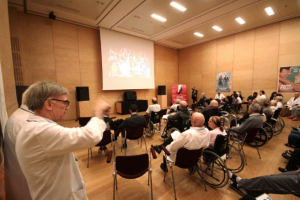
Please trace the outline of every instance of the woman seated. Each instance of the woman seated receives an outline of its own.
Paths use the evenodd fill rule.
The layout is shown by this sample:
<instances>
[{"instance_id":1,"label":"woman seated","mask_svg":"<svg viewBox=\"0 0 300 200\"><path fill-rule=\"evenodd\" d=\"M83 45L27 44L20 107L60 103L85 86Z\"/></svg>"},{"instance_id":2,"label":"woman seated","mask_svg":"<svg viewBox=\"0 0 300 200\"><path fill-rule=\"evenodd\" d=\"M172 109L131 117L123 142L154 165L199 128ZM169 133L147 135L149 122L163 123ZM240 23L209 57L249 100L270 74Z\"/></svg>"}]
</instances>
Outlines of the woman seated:
<instances>
[{"instance_id":1,"label":"woman seated","mask_svg":"<svg viewBox=\"0 0 300 200\"><path fill-rule=\"evenodd\" d=\"M219 108L223 111L229 111L228 106L230 106L232 103L232 97L230 96L226 96L224 101L224 105Z\"/></svg>"},{"instance_id":2,"label":"woman seated","mask_svg":"<svg viewBox=\"0 0 300 200\"><path fill-rule=\"evenodd\" d=\"M276 109L277 103L277 101L275 100L271 100L270 103L270 108L273 112L274 113Z\"/></svg>"},{"instance_id":3,"label":"woman seated","mask_svg":"<svg viewBox=\"0 0 300 200\"><path fill-rule=\"evenodd\" d=\"M214 145L217 135L221 134L222 135L226 136L227 134L223 128L222 126L221 128L221 118L217 116L214 116L210 117L210 118L208 122L209 127L213 130L209 131L210 133L210 146L213 147L214 147Z\"/></svg>"}]
</instances>

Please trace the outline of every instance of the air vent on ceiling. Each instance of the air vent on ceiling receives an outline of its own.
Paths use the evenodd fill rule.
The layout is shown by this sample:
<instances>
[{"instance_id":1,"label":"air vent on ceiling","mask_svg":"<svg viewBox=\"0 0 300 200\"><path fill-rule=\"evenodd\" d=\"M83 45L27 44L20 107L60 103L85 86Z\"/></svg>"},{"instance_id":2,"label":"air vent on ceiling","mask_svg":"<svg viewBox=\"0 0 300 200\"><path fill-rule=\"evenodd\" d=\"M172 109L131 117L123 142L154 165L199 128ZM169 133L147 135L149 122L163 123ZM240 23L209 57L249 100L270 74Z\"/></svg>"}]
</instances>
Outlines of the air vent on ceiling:
<instances>
[{"instance_id":1,"label":"air vent on ceiling","mask_svg":"<svg viewBox=\"0 0 300 200\"><path fill-rule=\"evenodd\" d=\"M132 27L131 29L135 30L136 31L143 32L145 31Z\"/></svg>"},{"instance_id":2,"label":"air vent on ceiling","mask_svg":"<svg viewBox=\"0 0 300 200\"><path fill-rule=\"evenodd\" d=\"M56 6L70 11L80 13L80 11L75 9L71 8L58 4L56 4Z\"/></svg>"},{"instance_id":3,"label":"air vent on ceiling","mask_svg":"<svg viewBox=\"0 0 300 200\"><path fill-rule=\"evenodd\" d=\"M179 44L181 44L181 42L174 40L172 41Z\"/></svg>"}]
</instances>

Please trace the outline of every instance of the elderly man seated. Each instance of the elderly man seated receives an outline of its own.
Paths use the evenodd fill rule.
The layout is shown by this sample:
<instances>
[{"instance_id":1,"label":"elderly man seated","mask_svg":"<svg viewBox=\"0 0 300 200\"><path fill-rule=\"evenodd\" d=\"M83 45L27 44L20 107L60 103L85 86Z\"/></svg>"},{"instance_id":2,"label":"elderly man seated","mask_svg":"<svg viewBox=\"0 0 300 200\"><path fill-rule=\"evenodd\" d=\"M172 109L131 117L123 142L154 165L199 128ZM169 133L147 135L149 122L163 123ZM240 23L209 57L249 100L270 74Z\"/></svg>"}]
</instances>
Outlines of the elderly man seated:
<instances>
[{"instance_id":1,"label":"elderly man seated","mask_svg":"<svg viewBox=\"0 0 300 200\"><path fill-rule=\"evenodd\" d=\"M295 92L294 95L295 96L291 98L283 108L282 111L282 115L283 117L287 115L287 113L290 109L290 112L293 108L294 107L300 105L300 103L299 92Z\"/></svg>"},{"instance_id":2,"label":"elderly man seated","mask_svg":"<svg viewBox=\"0 0 300 200\"><path fill-rule=\"evenodd\" d=\"M202 93L201 97L197 103L197 107L201 106L205 106L205 102L206 98L205 93Z\"/></svg>"},{"instance_id":3,"label":"elderly man seated","mask_svg":"<svg viewBox=\"0 0 300 200\"><path fill-rule=\"evenodd\" d=\"M159 112L161 110L161 106L158 104L157 103L157 98L153 97L152 100L152 105L149 105L148 109L146 110L146 114L151 116L151 112Z\"/></svg>"},{"instance_id":4,"label":"elderly man seated","mask_svg":"<svg viewBox=\"0 0 300 200\"><path fill-rule=\"evenodd\" d=\"M263 125L263 119L261 115L260 116L261 107L260 105L256 103L252 103L249 107L248 113L249 111L249 117L243 120L243 122L240 126L232 128L232 130L240 132L242 134L243 134L248 130L251 128L261 128Z\"/></svg>"},{"instance_id":5,"label":"elderly man seated","mask_svg":"<svg viewBox=\"0 0 300 200\"><path fill-rule=\"evenodd\" d=\"M208 122L211 116L222 116L222 114L218 107L218 102L216 100L212 100L210 103L210 109L207 110L203 112L203 114L205 118L205 126L208 126Z\"/></svg>"},{"instance_id":6,"label":"elderly man seated","mask_svg":"<svg viewBox=\"0 0 300 200\"><path fill-rule=\"evenodd\" d=\"M208 130L203 126L204 120L204 116L200 113L194 113L191 118L191 121L192 127L182 133L180 133L176 131L171 134L171 135L163 144L170 153L171 155L166 158L170 161L174 161L175 156L177 152L180 148L185 148L191 150L193 150L203 148L207 148L209 145L210 139L210 135ZM167 172L166 160L164 156L163 161L160 166L162 170ZM161 152L161 146L152 146L158 154Z\"/></svg>"},{"instance_id":7,"label":"elderly man seated","mask_svg":"<svg viewBox=\"0 0 300 200\"><path fill-rule=\"evenodd\" d=\"M225 97L222 93L221 94L219 90L215 96L215 99L219 99L221 101L226 98Z\"/></svg>"},{"instance_id":8,"label":"elderly man seated","mask_svg":"<svg viewBox=\"0 0 300 200\"><path fill-rule=\"evenodd\" d=\"M170 108L170 112L172 113L173 112L177 112L180 102L180 99L176 99L175 101L175 105L174 103Z\"/></svg>"}]
</instances>

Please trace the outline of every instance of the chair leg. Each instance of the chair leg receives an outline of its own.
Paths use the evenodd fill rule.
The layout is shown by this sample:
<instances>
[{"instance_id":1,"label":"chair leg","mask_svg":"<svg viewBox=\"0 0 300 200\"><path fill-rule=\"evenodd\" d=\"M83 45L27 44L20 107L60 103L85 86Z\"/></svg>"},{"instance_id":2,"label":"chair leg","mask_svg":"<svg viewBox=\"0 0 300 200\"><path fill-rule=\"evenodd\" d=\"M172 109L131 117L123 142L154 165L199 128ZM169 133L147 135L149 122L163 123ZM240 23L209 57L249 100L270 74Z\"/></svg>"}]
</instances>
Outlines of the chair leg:
<instances>
[{"instance_id":1,"label":"chair leg","mask_svg":"<svg viewBox=\"0 0 300 200\"><path fill-rule=\"evenodd\" d=\"M87 168L89 168L89 154L90 148L88 148L88 155Z\"/></svg>"},{"instance_id":2,"label":"chair leg","mask_svg":"<svg viewBox=\"0 0 300 200\"><path fill-rule=\"evenodd\" d=\"M148 170L148 186L149 184L149 178L150 174Z\"/></svg>"},{"instance_id":3,"label":"chair leg","mask_svg":"<svg viewBox=\"0 0 300 200\"><path fill-rule=\"evenodd\" d=\"M90 149L91 155L91 160L93 158L92 151L91 147Z\"/></svg>"},{"instance_id":4,"label":"chair leg","mask_svg":"<svg viewBox=\"0 0 300 200\"><path fill-rule=\"evenodd\" d=\"M113 189L113 200L115 200L115 196L116 184L116 175L114 175Z\"/></svg>"},{"instance_id":5,"label":"chair leg","mask_svg":"<svg viewBox=\"0 0 300 200\"><path fill-rule=\"evenodd\" d=\"M177 199L176 194L175 183L173 171L173 167L171 166L170 168L172 172L173 186L175 196L175 200Z\"/></svg>"},{"instance_id":6,"label":"chair leg","mask_svg":"<svg viewBox=\"0 0 300 200\"><path fill-rule=\"evenodd\" d=\"M261 159L260 153L257 146L257 142L255 141L257 151L260 159Z\"/></svg>"},{"instance_id":7,"label":"chair leg","mask_svg":"<svg viewBox=\"0 0 300 200\"><path fill-rule=\"evenodd\" d=\"M151 191L151 200L153 200L153 194L152 181L152 172L150 172L150 177Z\"/></svg>"},{"instance_id":8,"label":"chair leg","mask_svg":"<svg viewBox=\"0 0 300 200\"><path fill-rule=\"evenodd\" d=\"M116 184L116 191L118 189L117 184L117 174L115 174Z\"/></svg>"},{"instance_id":9,"label":"chair leg","mask_svg":"<svg viewBox=\"0 0 300 200\"><path fill-rule=\"evenodd\" d=\"M247 165L246 157L243 149L243 146L241 146L241 151L243 155L246 165Z\"/></svg>"},{"instance_id":10,"label":"chair leg","mask_svg":"<svg viewBox=\"0 0 300 200\"><path fill-rule=\"evenodd\" d=\"M206 193L207 191L207 189L205 180L204 173L202 169L202 165L200 161L200 168L197 164L196 166L196 169L199 175L200 175L199 169L201 171L202 175L205 188Z\"/></svg>"}]
</instances>

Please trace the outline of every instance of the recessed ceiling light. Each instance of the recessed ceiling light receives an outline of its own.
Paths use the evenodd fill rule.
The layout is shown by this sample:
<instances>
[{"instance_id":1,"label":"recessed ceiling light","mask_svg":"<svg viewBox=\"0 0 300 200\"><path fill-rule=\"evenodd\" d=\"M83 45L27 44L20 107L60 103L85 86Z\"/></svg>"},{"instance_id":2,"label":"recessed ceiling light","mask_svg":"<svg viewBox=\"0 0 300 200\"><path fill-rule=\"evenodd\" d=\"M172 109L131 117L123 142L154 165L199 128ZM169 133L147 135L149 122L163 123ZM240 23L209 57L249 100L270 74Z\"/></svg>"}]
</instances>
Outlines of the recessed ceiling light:
<instances>
[{"instance_id":1,"label":"recessed ceiling light","mask_svg":"<svg viewBox=\"0 0 300 200\"><path fill-rule=\"evenodd\" d=\"M150 16L158 20L165 22L166 20L166 19L158 15L154 14L153 14Z\"/></svg>"},{"instance_id":2,"label":"recessed ceiling light","mask_svg":"<svg viewBox=\"0 0 300 200\"><path fill-rule=\"evenodd\" d=\"M241 18L239 17L235 19L237 22L241 24L245 24L245 21Z\"/></svg>"},{"instance_id":3,"label":"recessed ceiling light","mask_svg":"<svg viewBox=\"0 0 300 200\"><path fill-rule=\"evenodd\" d=\"M221 28L217 26L213 26L212 28L218 31L222 31L222 28Z\"/></svg>"},{"instance_id":4,"label":"recessed ceiling light","mask_svg":"<svg viewBox=\"0 0 300 200\"><path fill-rule=\"evenodd\" d=\"M204 35L200 33L196 32L193 34L199 37L203 37Z\"/></svg>"},{"instance_id":5,"label":"recessed ceiling light","mask_svg":"<svg viewBox=\"0 0 300 200\"><path fill-rule=\"evenodd\" d=\"M170 5L183 12L186 11L186 8L179 4L173 1L173 2L170 3Z\"/></svg>"},{"instance_id":6,"label":"recessed ceiling light","mask_svg":"<svg viewBox=\"0 0 300 200\"><path fill-rule=\"evenodd\" d=\"M271 7L267 7L266 9L265 7L265 11L266 11L268 15L273 15L274 13L274 12Z\"/></svg>"}]
</instances>

